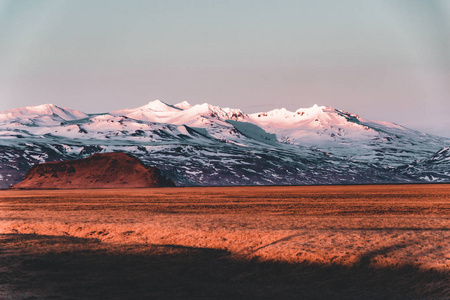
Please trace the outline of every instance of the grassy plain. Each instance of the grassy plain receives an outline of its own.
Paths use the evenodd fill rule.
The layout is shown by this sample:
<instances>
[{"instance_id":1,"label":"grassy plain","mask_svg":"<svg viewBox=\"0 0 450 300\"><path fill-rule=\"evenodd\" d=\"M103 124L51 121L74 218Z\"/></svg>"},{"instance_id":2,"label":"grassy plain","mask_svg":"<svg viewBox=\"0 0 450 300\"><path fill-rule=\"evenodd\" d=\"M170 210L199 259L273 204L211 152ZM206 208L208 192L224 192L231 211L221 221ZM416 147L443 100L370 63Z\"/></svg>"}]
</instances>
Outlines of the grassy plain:
<instances>
[{"instance_id":1,"label":"grassy plain","mask_svg":"<svg viewBox=\"0 0 450 300\"><path fill-rule=\"evenodd\" d=\"M0 191L0 299L40 298L57 299L173 299L263 299L326 299L450 299L450 185L374 185L368 186L259 187L181 188L93 190Z\"/></svg>"}]
</instances>

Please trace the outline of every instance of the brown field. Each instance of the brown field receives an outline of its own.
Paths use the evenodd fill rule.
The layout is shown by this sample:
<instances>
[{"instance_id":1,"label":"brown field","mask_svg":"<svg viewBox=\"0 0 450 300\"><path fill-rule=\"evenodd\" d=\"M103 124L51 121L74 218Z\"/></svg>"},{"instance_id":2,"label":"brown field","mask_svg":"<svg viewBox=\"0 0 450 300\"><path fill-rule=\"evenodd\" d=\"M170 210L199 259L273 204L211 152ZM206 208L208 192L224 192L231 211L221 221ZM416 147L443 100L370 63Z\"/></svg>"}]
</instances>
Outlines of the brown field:
<instances>
[{"instance_id":1,"label":"brown field","mask_svg":"<svg viewBox=\"0 0 450 300\"><path fill-rule=\"evenodd\" d=\"M370 186L174 188L114 190L0 191L0 299L306 299L450 299L450 185L378 185Z\"/></svg>"}]
</instances>

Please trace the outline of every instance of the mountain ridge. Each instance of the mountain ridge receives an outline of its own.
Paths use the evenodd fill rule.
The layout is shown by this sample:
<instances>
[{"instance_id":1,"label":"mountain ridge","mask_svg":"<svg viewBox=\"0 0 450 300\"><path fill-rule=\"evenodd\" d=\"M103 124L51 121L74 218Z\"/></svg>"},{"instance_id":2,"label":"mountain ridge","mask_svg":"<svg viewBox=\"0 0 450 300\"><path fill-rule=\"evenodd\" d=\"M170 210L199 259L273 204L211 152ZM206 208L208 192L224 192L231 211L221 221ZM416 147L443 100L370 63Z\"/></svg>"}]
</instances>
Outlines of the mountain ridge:
<instances>
[{"instance_id":1,"label":"mountain ridge","mask_svg":"<svg viewBox=\"0 0 450 300\"><path fill-rule=\"evenodd\" d=\"M450 139L419 132L394 123L367 120L355 114L331 107L315 105L309 108L300 108L293 112L283 108L257 113L248 114L239 109L224 108L206 103L193 105L185 101L173 105L156 100L135 108L129 108L106 113L90 114L50 104L16 109L0 112L0 187L7 187L17 182L32 165L41 162L82 158L90 154L101 152L127 152L148 163L156 161L156 166L174 177L176 185L290 184L315 184L425 182L448 182L446 160L433 166L433 175L425 179L424 174L427 164L423 163L444 148L450 146ZM423 167L407 168L414 164Z\"/></svg>"}]
</instances>

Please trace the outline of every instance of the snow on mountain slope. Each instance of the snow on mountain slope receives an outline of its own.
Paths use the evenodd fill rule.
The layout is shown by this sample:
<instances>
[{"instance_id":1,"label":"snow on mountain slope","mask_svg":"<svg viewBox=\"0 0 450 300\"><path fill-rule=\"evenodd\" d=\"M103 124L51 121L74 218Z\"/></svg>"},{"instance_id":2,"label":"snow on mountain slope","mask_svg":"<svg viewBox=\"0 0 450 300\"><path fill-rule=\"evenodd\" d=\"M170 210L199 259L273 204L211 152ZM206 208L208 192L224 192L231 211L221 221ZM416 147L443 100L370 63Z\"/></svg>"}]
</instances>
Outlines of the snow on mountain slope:
<instances>
[{"instance_id":1,"label":"snow on mountain slope","mask_svg":"<svg viewBox=\"0 0 450 300\"><path fill-rule=\"evenodd\" d=\"M116 111L109 113L88 115L78 111L49 104L0 112L0 187L6 187L16 182L35 162L80 158L99 152L123 151L131 153L144 161L150 162L173 176L177 185L273 184L310 184L426 181L430 178L445 180L448 169L447 160L437 160L433 177L425 177L424 173L429 166L428 159L450 144L450 140L422 133L391 123L366 120L356 115L330 107L320 106L299 109L293 112L284 109L252 114L247 114L238 109L224 108L208 104L192 105L185 101L172 106L157 99L140 107Z\"/></svg>"},{"instance_id":2,"label":"snow on mountain slope","mask_svg":"<svg viewBox=\"0 0 450 300\"><path fill-rule=\"evenodd\" d=\"M174 105L174 107L175 107L185 110L191 108L192 106L189 102L185 101L183 101L179 103Z\"/></svg>"},{"instance_id":3,"label":"snow on mountain slope","mask_svg":"<svg viewBox=\"0 0 450 300\"><path fill-rule=\"evenodd\" d=\"M111 113L111 115L118 116L124 116L138 120L161 123L166 123L178 125L187 124L185 125L200 124L205 117L212 117L222 120L242 118L244 114L238 109L222 108L215 106L206 103L192 106L188 102L183 102L174 106L165 103L159 100L155 100L141 107L116 111Z\"/></svg>"},{"instance_id":4,"label":"snow on mountain slope","mask_svg":"<svg viewBox=\"0 0 450 300\"><path fill-rule=\"evenodd\" d=\"M407 174L413 177L418 180L424 180L430 182L450 182L450 147L445 147L440 150L427 158L415 161L407 166L403 166L399 168L399 173L403 174Z\"/></svg>"},{"instance_id":5,"label":"snow on mountain slope","mask_svg":"<svg viewBox=\"0 0 450 300\"><path fill-rule=\"evenodd\" d=\"M263 113L250 114L248 121L258 125L268 132L276 134L279 141L284 143L321 149L333 155L367 163L382 163L391 166L403 165L406 161L415 159L418 155L423 157L431 154L442 146L442 142L446 139L418 132L393 123L385 122L369 121L350 113L330 107L314 105L310 108L301 108L294 112L283 109L278 109Z\"/></svg>"},{"instance_id":6,"label":"snow on mountain slope","mask_svg":"<svg viewBox=\"0 0 450 300\"><path fill-rule=\"evenodd\" d=\"M285 109L277 109L264 113L257 113L249 115L248 121L257 124L269 132L276 134L279 140L288 143L308 145L318 144L335 141L339 137L344 138L346 137L355 139L368 139L373 137L377 133L362 125L350 121L339 113L334 108L314 105L313 107L300 109L294 112L289 111Z\"/></svg>"},{"instance_id":7,"label":"snow on mountain slope","mask_svg":"<svg viewBox=\"0 0 450 300\"><path fill-rule=\"evenodd\" d=\"M431 154L439 148L440 140L428 135L417 132L392 123L384 122L369 121L352 114L331 107L319 106L315 105L310 108L301 108L294 112L289 111L283 108L261 113L247 114L238 109L222 108L205 103L193 106L185 102L172 106L157 100L144 106L111 113L116 116L124 116L135 120L176 125L185 125L195 128L204 128L210 137L240 143L233 138L240 133L245 136L249 136L236 127L245 122L258 126L263 131L266 138L256 140L269 142L272 138L267 139L271 134L276 136L276 140L281 143L322 149L335 155L357 160L377 162L388 159L395 166L401 165L407 157L414 159L415 153L410 153L410 144L426 143L427 147L422 148L424 156ZM380 152L380 145L387 146ZM428 144L434 144L430 150ZM236 121L240 123L231 123Z\"/></svg>"},{"instance_id":8,"label":"snow on mountain slope","mask_svg":"<svg viewBox=\"0 0 450 300\"><path fill-rule=\"evenodd\" d=\"M166 104L159 100L155 100L137 108L127 109L116 111L111 113L111 115L118 116L124 116L135 119L139 120L150 121L158 120L159 122L170 123L170 119L179 112L183 110L167 104Z\"/></svg>"},{"instance_id":9,"label":"snow on mountain slope","mask_svg":"<svg viewBox=\"0 0 450 300\"><path fill-rule=\"evenodd\" d=\"M52 104L43 104L45 105L31 106L21 108L8 110L0 112L0 124L10 124L15 122L28 125L38 125L42 126L47 125L56 125L63 121L67 121L76 120L88 117L88 115L80 111L75 110L67 108L63 108L56 106Z\"/></svg>"},{"instance_id":10,"label":"snow on mountain slope","mask_svg":"<svg viewBox=\"0 0 450 300\"><path fill-rule=\"evenodd\" d=\"M369 140L397 134L403 135L408 134L418 134L418 133L396 124L385 122L368 121L356 115L352 114L331 107L319 106L315 105L310 108L301 108L294 112L289 111L285 109L277 109L264 113L257 113L249 115L248 121L260 126L269 132L277 134L279 140L294 144L310 145L319 145L325 143L343 142L351 140Z\"/></svg>"}]
</instances>

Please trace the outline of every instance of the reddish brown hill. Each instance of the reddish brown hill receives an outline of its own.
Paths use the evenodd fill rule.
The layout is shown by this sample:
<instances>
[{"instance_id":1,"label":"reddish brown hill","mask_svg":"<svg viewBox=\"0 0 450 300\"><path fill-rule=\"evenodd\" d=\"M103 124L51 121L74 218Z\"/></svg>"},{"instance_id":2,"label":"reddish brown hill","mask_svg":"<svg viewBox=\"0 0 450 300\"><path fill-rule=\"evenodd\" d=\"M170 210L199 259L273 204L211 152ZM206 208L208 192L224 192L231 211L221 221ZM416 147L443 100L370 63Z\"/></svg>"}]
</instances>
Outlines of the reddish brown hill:
<instances>
[{"instance_id":1,"label":"reddish brown hill","mask_svg":"<svg viewBox=\"0 0 450 300\"><path fill-rule=\"evenodd\" d=\"M123 188L160 187L175 186L171 179L167 179L163 176L158 168L145 166L136 158L128 154L122 153L104 153L94 155L84 159L68 161L54 162L50 162L36 165L31 168L26 175L23 181L13 186L12 188L19 189L67 189L90 188Z\"/></svg>"}]
</instances>

